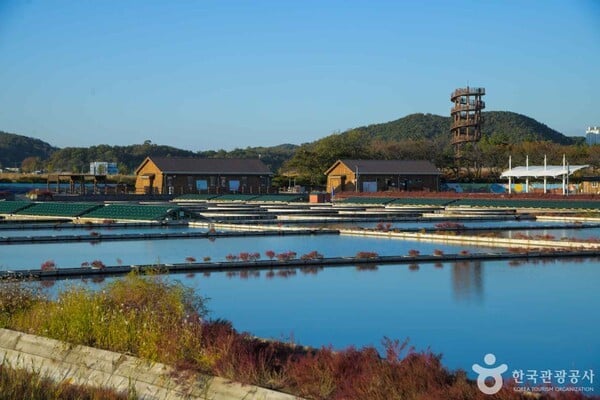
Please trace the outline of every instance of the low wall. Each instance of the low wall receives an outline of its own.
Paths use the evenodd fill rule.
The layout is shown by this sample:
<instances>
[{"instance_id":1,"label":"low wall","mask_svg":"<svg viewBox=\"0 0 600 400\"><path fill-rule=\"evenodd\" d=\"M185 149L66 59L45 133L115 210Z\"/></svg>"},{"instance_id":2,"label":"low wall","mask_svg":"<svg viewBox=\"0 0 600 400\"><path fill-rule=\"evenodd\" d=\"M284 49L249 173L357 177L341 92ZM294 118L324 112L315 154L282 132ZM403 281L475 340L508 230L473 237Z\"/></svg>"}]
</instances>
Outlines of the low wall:
<instances>
[{"instance_id":1,"label":"low wall","mask_svg":"<svg viewBox=\"0 0 600 400\"><path fill-rule=\"evenodd\" d=\"M550 240L527 239L505 238L479 236L457 235L450 235L430 233L397 232L391 231L356 230L355 229L339 229L341 235L358 236L384 237L446 243L470 244L491 247L512 248L510 247L529 248L542 248L557 249L578 250L582 249L593 250L598 250L600 247L600 243Z\"/></svg>"},{"instance_id":2,"label":"low wall","mask_svg":"<svg viewBox=\"0 0 600 400\"><path fill-rule=\"evenodd\" d=\"M173 369L168 366L117 353L84 346L74 345L51 339L0 328L0 357L5 365L15 369L23 369L46 376L56 381L68 380L73 384L77 384L108 388L126 392L133 389L139 399L165 399L169 400L188 399L233 400L245 399L252 400L292 400L298 397L250 385L244 385L221 378L196 375L185 380L177 379L173 376Z\"/></svg>"}]
</instances>

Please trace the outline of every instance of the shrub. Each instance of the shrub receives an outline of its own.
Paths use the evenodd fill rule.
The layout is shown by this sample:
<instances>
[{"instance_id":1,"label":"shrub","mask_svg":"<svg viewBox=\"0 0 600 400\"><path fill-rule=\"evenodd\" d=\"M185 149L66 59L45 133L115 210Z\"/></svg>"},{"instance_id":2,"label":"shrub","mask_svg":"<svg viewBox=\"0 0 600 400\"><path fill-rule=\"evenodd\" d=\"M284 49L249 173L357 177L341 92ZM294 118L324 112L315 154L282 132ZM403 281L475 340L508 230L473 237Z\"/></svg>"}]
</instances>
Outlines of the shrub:
<instances>
[{"instance_id":1,"label":"shrub","mask_svg":"<svg viewBox=\"0 0 600 400\"><path fill-rule=\"evenodd\" d=\"M292 251L288 251L278 254L276 256L279 261L283 261L283 262L292 260L296 258L297 253Z\"/></svg>"},{"instance_id":2,"label":"shrub","mask_svg":"<svg viewBox=\"0 0 600 400\"><path fill-rule=\"evenodd\" d=\"M275 257L276 253L272 250L267 250L265 253L265 254L268 258L272 260Z\"/></svg>"},{"instance_id":3,"label":"shrub","mask_svg":"<svg viewBox=\"0 0 600 400\"><path fill-rule=\"evenodd\" d=\"M444 222L442 222L435 225L436 229L441 230L450 229L457 230L461 230L465 228L465 225L460 223L448 221Z\"/></svg>"},{"instance_id":4,"label":"shrub","mask_svg":"<svg viewBox=\"0 0 600 400\"><path fill-rule=\"evenodd\" d=\"M376 258L379 256L377 252L359 251L355 256L355 258L362 259L367 259Z\"/></svg>"},{"instance_id":5,"label":"shrub","mask_svg":"<svg viewBox=\"0 0 600 400\"><path fill-rule=\"evenodd\" d=\"M436 256L443 256L444 254L444 252L442 250L436 249L433 251L433 255Z\"/></svg>"},{"instance_id":6,"label":"shrub","mask_svg":"<svg viewBox=\"0 0 600 400\"><path fill-rule=\"evenodd\" d=\"M105 264L100 260L95 260L90 263L90 264L92 268L97 269L102 269L106 268Z\"/></svg>"},{"instance_id":7,"label":"shrub","mask_svg":"<svg viewBox=\"0 0 600 400\"><path fill-rule=\"evenodd\" d=\"M174 364L180 360L193 360L197 363L203 363L200 341L200 320L206 313L202 299L194 295L192 289L185 288L179 283L169 283L157 276L145 277L131 274L124 278L108 283L102 291L94 292L78 287L70 287L59 294L55 302L36 303L29 310L28 315L15 315L13 327L72 343L98 347L114 351L132 354L155 361Z\"/></svg>"},{"instance_id":8,"label":"shrub","mask_svg":"<svg viewBox=\"0 0 600 400\"><path fill-rule=\"evenodd\" d=\"M196 258L192 257L193 256L189 256L185 258L185 261L188 263L194 263L196 262Z\"/></svg>"},{"instance_id":9,"label":"shrub","mask_svg":"<svg viewBox=\"0 0 600 400\"><path fill-rule=\"evenodd\" d=\"M316 251L312 251L308 253L301 256L300 258L303 260L321 260L323 259L323 255Z\"/></svg>"},{"instance_id":10,"label":"shrub","mask_svg":"<svg viewBox=\"0 0 600 400\"><path fill-rule=\"evenodd\" d=\"M27 285L17 281L9 281L0 282L0 327L4 328L8 326L10 321L14 316L19 315L28 311L38 303L44 303L46 298L37 286Z\"/></svg>"},{"instance_id":11,"label":"shrub","mask_svg":"<svg viewBox=\"0 0 600 400\"><path fill-rule=\"evenodd\" d=\"M408 251L408 255L411 257L415 257L419 255L420 253L421 252L415 249L412 249Z\"/></svg>"},{"instance_id":12,"label":"shrub","mask_svg":"<svg viewBox=\"0 0 600 400\"><path fill-rule=\"evenodd\" d=\"M56 265L54 261L52 260L45 260L41 265L41 270L44 271L52 271L56 270Z\"/></svg>"}]
</instances>

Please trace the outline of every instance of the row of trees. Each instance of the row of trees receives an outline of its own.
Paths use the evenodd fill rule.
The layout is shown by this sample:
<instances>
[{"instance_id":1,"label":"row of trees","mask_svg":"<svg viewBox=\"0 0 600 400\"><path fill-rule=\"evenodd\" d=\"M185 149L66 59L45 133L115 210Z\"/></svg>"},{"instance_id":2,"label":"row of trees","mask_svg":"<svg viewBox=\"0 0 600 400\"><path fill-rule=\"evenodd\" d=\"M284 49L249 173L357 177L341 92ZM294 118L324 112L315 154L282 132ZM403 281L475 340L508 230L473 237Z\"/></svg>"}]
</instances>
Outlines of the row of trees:
<instances>
[{"instance_id":1,"label":"row of trees","mask_svg":"<svg viewBox=\"0 0 600 400\"><path fill-rule=\"evenodd\" d=\"M368 140L358 132L347 134L335 134L314 143L302 145L290 160L286 162L280 172L284 176L293 176L297 183L310 186L322 185L326 180L324 173L337 159L423 159L432 161L436 166L445 172L446 178L451 179L480 180L497 180L502 172L508 168L508 159L512 156L512 166L525 165L528 155L530 165L542 165L546 154L548 164L561 164L564 154L570 164L588 164L595 168L600 168L600 146L588 146L584 144L564 145L546 141L507 143L496 137L485 137L475 146L467 146L460 161L455 158L454 151L448 139L438 137L430 139L410 139L391 141L380 139Z\"/></svg>"},{"instance_id":2,"label":"row of trees","mask_svg":"<svg viewBox=\"0 0 600 400\"><path fill-rule=\"evenodd\" d=\"M524 165L528 155L530 165L541 165L546 154L548 164L561 164L564 154L570 164L588 164L595 168L600 168L600 146L574 145L563 145L547 141L509 143L496 136L485 137L475 146L467 147L461 160L455 158L453 149L448 138L389 140L368 137L364 132L353 131L331 135L316 142L299 146L285 145L269 148L250 148L231 151L209 151L196 153L166 146L160 146L149 143L124 147L103 145L86 148L67 148L56 151L46 160L36 157L26 157L21 164L22 171L28 173L40 170L55 171L87 171L90 162L98 160L117 161L121 174L131 174L146 156L213 157L260 158L276 173L275 184L285 186L291 176L299 184L314 187L325 184L326 179L324 172L338 159L424 159L432 161L436 166L445 172L446 178L473 180L497 180L502 172L508 168L508 160L511 155L513 166Z\"/></svg>"}]
</instances>

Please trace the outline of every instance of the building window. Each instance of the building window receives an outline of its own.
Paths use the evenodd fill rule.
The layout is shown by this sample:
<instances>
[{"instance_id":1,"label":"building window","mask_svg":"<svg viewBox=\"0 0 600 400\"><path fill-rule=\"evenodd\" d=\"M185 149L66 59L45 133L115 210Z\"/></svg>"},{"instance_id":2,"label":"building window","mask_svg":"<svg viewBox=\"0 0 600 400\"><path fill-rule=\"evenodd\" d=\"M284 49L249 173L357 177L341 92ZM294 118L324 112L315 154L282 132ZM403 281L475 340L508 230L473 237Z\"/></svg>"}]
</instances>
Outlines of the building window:
<instances>
[{"instance_id":1,"label":"building window","mask_svg":"<svg viewBox=\"0 0 600 400\"><path fill-rule=\"evenodd\" d=\"M234 192L239 190L240 182L239 180L230 180L229 183L229 190Z\"/></svg>"},{"instance_id":2,"label":"building window","mask_svg":"<svg viewBox=\"0 0 600 400\"><path fill-rule=\"evenodd\" d=\"M199 191L207 190L208 188L207 180L196 180L196 189Z\"/></svg>"}]
</instances>

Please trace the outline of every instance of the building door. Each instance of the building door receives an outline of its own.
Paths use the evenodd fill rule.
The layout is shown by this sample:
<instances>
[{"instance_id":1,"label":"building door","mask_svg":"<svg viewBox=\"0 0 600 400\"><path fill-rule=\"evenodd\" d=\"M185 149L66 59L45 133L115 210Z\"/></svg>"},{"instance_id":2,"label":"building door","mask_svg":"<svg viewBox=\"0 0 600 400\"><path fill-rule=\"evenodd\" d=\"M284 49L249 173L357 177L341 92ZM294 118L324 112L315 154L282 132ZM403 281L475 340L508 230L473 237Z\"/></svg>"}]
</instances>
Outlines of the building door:
<instances>
[{"instance_id":1,"label":"building door","mask_svg":"<svg viewBox=\"0 0 600 400\"><path fill-rule=\"evenodd\" d=\"M363 181L362 184L362 191L365 192L377 192L377 182L375 181Z\"/></svg>"}]
</instances>

